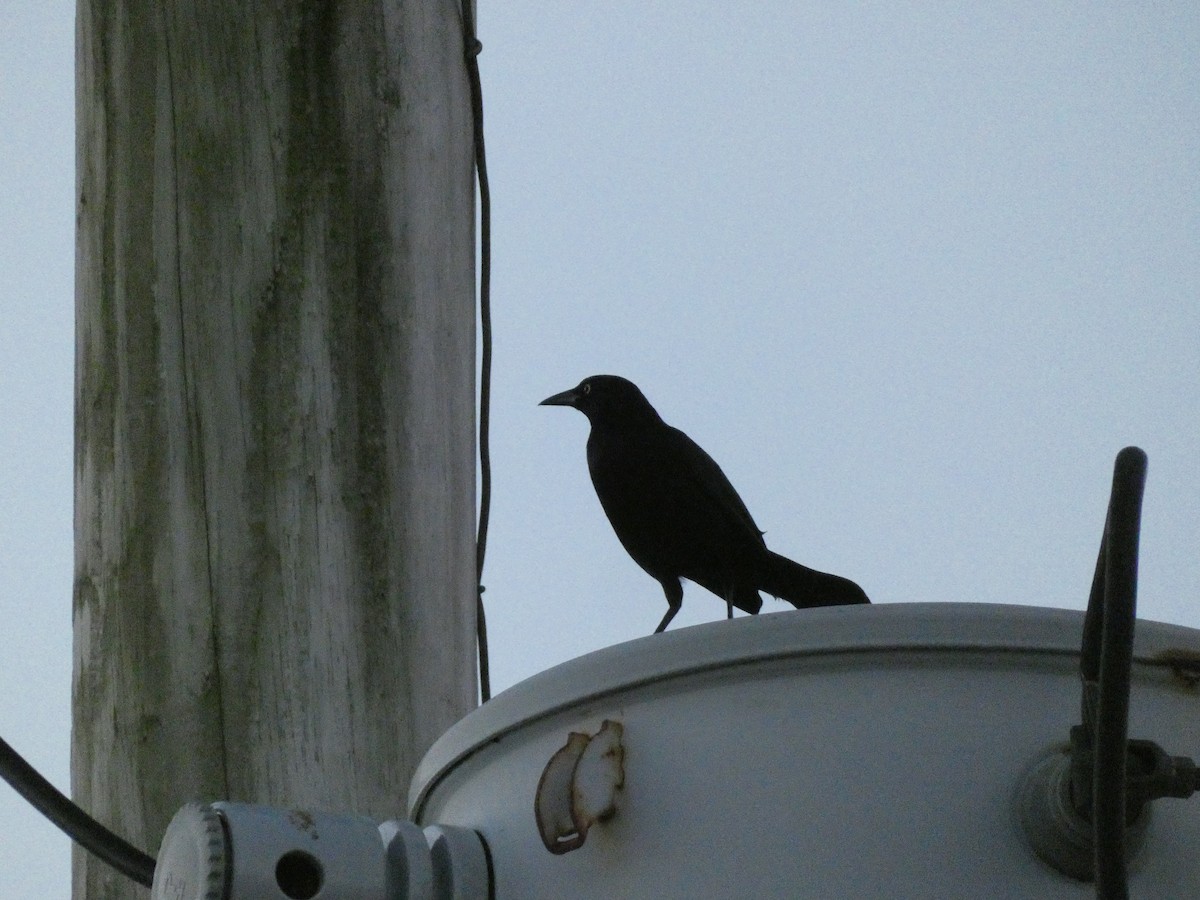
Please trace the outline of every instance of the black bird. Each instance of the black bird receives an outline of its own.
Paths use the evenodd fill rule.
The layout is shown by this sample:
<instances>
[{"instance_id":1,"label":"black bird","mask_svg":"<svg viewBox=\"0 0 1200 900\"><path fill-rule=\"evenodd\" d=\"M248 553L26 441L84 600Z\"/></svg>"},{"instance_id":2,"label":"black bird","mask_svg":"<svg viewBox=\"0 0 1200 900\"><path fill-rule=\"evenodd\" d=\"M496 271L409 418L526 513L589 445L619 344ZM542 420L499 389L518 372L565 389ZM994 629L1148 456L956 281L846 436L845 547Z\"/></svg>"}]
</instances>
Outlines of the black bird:
<instances>
[{"instance_id":1,"label":"black bird","mask_svg":"<svg viewBox=\"0 0 1200 900\"><path fill-rule=\"evenodd\" d=\"M666 424L635 384L619 376L598 375L585 378L578 386L545 399L540 405L570 406L584 413L592 425L586 448L589 469L599 500L622 545L637 563L662 585L669 608L654 633L662 632L681 607L683 591L680 579L687 578L725 599L729 618L734 606L755 615L762 605L759 589L799 607L870 603L862 588L850 580L810 569L767 549L760 530L732 485L715 461L683 432Z\"/></svg>"}]
</instances>

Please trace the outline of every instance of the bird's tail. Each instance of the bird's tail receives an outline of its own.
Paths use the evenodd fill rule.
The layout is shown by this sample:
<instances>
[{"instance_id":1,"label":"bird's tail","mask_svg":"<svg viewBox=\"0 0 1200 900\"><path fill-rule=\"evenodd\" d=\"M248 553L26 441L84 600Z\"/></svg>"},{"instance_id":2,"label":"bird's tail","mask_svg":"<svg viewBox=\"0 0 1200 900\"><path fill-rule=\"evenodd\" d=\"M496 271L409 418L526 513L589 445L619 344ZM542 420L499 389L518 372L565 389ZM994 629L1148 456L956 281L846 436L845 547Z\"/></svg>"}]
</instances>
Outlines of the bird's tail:
<instances>
[{"instance_id":1,"label":"bird's tail","mask_svg":"<svg viewBox=\"0 0 1200 900\"><path fill-rule=\"evenodd\" d=\"M759 574L759 589L799 608L870 603L868 597L859 585L849 579L808 568L769 550Z\"/></svg>"}]
</instances>

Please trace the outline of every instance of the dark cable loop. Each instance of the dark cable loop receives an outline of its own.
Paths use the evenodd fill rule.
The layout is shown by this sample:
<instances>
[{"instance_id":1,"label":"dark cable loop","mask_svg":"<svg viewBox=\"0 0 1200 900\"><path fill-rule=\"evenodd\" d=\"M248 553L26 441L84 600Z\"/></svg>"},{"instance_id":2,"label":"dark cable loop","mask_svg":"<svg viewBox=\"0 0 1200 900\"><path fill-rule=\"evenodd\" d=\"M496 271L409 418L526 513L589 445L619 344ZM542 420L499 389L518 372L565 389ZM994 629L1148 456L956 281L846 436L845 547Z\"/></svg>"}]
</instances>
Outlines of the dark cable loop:
<instances>
[{"instance_id":1,"label":"dark cable loop","mask_svg":"<svg viewBox=\"0 0 1200 900\"><path fill-rule=\"evenodd\" d=\"M1128 774L1127 770L1129 697L1136 610L1137 563L1141 510L1147 464L1145 452L1130 446L1117 455L1109 505L1085 620L1079 670L1083 686L1081 705L1083 738L1089 746L1080 749L1091 755L1091 792L1079 791L1073 801L1086 812L1093 825L1093 871L1099 900L1125 900L1128 896L1125 850L1127 819Z\"/></svg>"},{"instance_id":2,"label":"dark cable loop","mask_svg":"<svg viewBox=\"0 0 1200 900\"><path fill-rule=\"evenodd\" d=\"M476 620L481 702L487 702L491 696L486 622L482 597L484 590L482 580L490 515L491 477L489 438L492 353L492 340L490 300L491 262L491 203L484 141L482 91L478 60L482 45L476 37L471 0L463 0L462 7L465 54L472 106L476 173L479 187L480 207L480 289L481 366L479 412L480 501L476 553L478 591L476 609Z\"/></svg>"},{"instance_id":3,"label":"dark cable loop","mask_svg":"<svg viewBox=\"0 0 1200 900\"><path fill-rule=\"evenodd\" d=\"M1130 684L1136 611L1137 566L1141 510L1147 463L1145 452L1131 446L1119 452L1115 467L1106 544L1104 604L1099 681L1096 712L1095 759L1093 802L1094 847L1097 895L1100 900L1126 900L1128 894L1125 849L1127 802L1127 757Z\"/></svg>"},{"instance_id":4,"label":"dark cable loop","mask_svg":"<svg viewBox=\"0 0 1200 900\"><path fill-rule=\"evenodd\" d=\"M0 738L0 774L22 797L73 840L115 869L145 887L152 886L155 862L153 858L127 842L90 816L63 794L39 773L4 740Z\"/></svg>"}]
</instances>

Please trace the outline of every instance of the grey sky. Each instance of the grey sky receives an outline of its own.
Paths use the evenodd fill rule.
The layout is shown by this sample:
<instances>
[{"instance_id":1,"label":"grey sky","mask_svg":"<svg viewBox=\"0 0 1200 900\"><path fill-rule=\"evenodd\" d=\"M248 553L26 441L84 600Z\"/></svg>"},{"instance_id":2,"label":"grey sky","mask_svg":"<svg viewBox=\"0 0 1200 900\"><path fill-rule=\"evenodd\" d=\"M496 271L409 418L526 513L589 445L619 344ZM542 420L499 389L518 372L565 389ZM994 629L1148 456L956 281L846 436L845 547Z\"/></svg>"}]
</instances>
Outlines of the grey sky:
<instances>
[{"instance_id":1,"label":"grey sky","mask_svg":"<svg viewBox=\"0 0 1200 900\"><path fill-rule=\"evenodd\" d=\"M1037 3L835 3L681 4L642 1L480 4L480 35L495 219L496 387L492 437L496 487L486 583L497 689L580 653L649 633L665 610L660 588L623 554L586 478L584 417L535 403L593 373L612 372L635 379L667 420L689 432L725 468L776 551L858 580L876 602L955 601L1085 606L1116 451L1135 442L1151 456L1142 537L1140 608L1143 617L1200 627L1200 10L1195 4ZM58 3L6 4L0 12L0 206L4 325L0 332L0 618L0 733L66 788L69 743L73 341L73 6ZM0 786L0 897L67 896L68 842ZM692 585L673 628L721 618L725 605Z\"/></svg>"}]
</instances>

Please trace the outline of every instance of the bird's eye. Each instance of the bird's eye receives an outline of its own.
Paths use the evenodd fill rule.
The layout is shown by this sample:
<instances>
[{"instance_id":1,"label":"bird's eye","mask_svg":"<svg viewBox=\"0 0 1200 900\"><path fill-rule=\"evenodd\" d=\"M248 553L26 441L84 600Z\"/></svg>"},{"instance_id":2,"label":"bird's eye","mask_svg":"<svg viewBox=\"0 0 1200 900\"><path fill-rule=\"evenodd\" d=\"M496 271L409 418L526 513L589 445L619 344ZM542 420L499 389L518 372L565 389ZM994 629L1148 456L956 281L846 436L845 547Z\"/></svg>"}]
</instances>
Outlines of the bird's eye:
<instances>
[{"instance_id":1,"label":"bird's eye","mask_svg":"<svg viewBox=\"0 0 1200 900\"><path fill-rule=\"evenodd\" d=\"M581 393L586 396L586 395L590 394L591 389L591 385L589 382L585 382L582 386Z\"/></svg>"}]
</instances>

